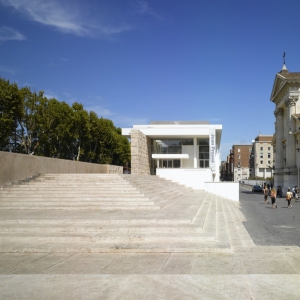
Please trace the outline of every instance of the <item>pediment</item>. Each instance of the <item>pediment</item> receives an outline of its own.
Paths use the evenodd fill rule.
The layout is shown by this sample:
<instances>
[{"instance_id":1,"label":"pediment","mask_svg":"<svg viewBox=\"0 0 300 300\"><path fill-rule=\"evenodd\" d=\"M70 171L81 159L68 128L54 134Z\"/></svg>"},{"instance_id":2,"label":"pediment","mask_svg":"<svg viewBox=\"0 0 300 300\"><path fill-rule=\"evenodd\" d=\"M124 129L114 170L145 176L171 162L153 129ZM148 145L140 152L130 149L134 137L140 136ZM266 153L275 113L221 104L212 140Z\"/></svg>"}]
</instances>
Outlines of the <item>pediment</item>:
<instances>
[{"instance_id":1,"label":"pediment","mask_svg":"<svg viewBox=\"0 0 300 300\"><path fill-rule=\"evenodd\" d=\"M275 80L273 86L272 92L271 95L271 101L275 102L274 101L274 100L277 94L280 92L284 85L285 85L286 81L283 77L278 74L276 74Z\"/></svg>"}]
</instances>

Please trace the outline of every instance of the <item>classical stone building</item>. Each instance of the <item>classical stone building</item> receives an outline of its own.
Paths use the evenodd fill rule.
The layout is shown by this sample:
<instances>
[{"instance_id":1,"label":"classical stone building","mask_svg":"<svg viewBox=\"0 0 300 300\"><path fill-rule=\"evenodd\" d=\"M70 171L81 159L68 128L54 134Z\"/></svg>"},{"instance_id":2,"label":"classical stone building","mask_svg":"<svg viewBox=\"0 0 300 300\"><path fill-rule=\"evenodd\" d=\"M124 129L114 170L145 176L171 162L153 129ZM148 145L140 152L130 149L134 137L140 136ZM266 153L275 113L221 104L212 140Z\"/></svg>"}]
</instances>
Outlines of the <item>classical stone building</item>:
<instances>
[{"instance_id":1,"label":"classical stone building","mask_svg":"<svg viewBox=\"0 0 300 300\"><path fill-rule=\"evenodd\" d=\"M275 127L275 133L273 141L275 166L274 175L274 185L277 186L279 185L283 187L284 193L288 187L299 186L300 148L300 104L299 100L300 90L300 72L289 72L284 63L282 70L276 74L270 100L276 105L274 113L276 118Z\"/></svg>"},{"instance_id":2,"label":"classical stone building","mask_svg":"<svg viewBox=\"0 0 300 300\"><path fill-rule=\"evenodd\" d=\"M133 128L123 128L121 133L131 139L131 174L150 174L173 180L194 188L202 188L204 182L219 182L220 153L220 145L222 129L222 125L209 124L207 121L154 121L147 125L134 125Z\"/></svg>"}]
</instances>

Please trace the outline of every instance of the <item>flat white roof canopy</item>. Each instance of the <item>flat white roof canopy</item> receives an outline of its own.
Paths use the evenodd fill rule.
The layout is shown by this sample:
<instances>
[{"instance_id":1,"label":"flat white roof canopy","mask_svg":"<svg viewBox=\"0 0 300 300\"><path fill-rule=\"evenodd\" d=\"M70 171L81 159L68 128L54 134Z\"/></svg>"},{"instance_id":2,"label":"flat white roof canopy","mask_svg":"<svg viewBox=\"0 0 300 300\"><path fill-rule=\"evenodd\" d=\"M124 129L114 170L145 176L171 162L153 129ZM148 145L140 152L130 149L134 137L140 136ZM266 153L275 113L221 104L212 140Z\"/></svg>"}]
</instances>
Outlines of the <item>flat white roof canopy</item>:
<instances>
[{"instance_id":1,"label":"flat white roof canopy","mask_svg":"<svg viewBox=\"0 0 300 300\"><path fill-rule=\"evenodd\" d=\"M212 124L161 124L157 125L153 124L147 125L134 125L133 128L122 128L122 135L123 135L129 138L131 137L131 130L134 129L140 130L145 135L153 139L174 138L191 138L193 137L200 138L209 136L210 133L210 129L215 129L216 135L216 144L220 146L222 131L222 125Z\"/></svg>"},{"instance_id":2,"label":"flat white roof canopy","mask_svg":"<svg viewBox=\"0 0 300 300\"><path fill-rule=\"evenodd\" d=\"M155 159L189 159L189 155L187 154L152 154L152 158Z\"/></svg>"}]
</instances>

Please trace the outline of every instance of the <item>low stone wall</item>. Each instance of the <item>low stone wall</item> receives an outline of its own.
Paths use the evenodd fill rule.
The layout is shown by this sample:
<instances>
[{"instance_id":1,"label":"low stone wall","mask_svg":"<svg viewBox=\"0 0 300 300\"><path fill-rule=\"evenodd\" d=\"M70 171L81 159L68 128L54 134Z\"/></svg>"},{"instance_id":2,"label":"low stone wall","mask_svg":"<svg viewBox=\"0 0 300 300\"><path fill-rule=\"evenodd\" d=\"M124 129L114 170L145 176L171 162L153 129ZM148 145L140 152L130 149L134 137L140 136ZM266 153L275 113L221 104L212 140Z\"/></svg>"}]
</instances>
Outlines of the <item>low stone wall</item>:
<instances>
[{"instance_id":1,"label":"low stone wall","mask_svg":"<svg viewBox=\"0 0 300 300\"><path fill-rule=\"evenodd\" d=\"M123 166L105 165L89 163L79 162L61 159L44 157L29 155L4 152L0 151L0 185L7 184L35 176L39 174L56 173L116 173L123 174Z\"/></svg>"}]
</instances>

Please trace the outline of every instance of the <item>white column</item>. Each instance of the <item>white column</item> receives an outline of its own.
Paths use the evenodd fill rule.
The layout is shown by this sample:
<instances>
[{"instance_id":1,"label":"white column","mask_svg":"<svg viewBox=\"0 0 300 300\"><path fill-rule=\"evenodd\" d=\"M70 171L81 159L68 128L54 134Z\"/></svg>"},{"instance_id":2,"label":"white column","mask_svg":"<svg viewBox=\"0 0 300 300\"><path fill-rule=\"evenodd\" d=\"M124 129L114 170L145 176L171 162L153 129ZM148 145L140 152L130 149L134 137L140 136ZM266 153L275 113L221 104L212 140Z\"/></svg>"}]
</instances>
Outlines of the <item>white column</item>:
<instances>
[{"instance_id":1,"label":"white column","mask_svg":"<svg viewBox=\"0 0 300 300\"><path fill-rule=\"evenodd\" d=\"M197 160L198 155L197 154L197 139L198 138L194 137L194 168L197 168L198 164L198 158Z\"/></svg>"}]
</instances>

